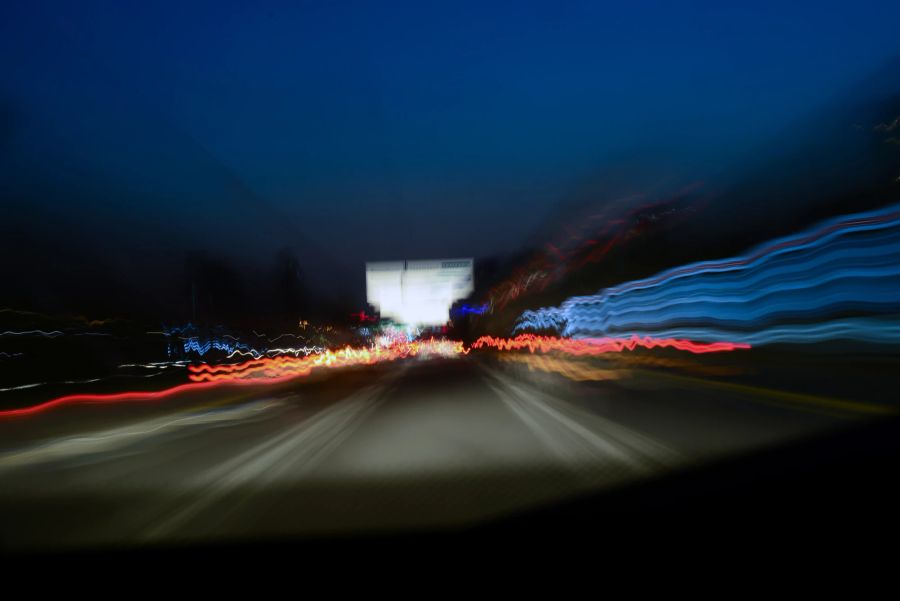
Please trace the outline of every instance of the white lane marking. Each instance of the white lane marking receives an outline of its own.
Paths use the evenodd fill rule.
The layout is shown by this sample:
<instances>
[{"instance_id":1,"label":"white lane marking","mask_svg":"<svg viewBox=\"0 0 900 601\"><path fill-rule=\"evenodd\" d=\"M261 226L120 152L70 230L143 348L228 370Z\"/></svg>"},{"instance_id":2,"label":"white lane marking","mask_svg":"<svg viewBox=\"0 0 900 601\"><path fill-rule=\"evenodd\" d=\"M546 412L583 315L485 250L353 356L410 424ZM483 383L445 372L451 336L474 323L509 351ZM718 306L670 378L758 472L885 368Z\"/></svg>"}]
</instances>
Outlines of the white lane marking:
<instances>
[{"instance_id":1,"label":"white lane marking","mask_svg":"<svg viewBox=\"0 0 900 601\"><path fill-rule=\"evenodd\" d=\"M184 525L206 509L225 498L227 494L249 483L261 485L272 481L300 461L307 470L320 462L352 433L351 423L357 426L374 407L387 389L387 385L376 385L359 391L326 408L268 441L264 442L209 470L192 480L190 488L201 493L200 497L184 506L177 507L174 512L156 523L141 535L145 540L154 540L178 531ZM287 460L290 456L299 453L296 460Z\"/></svg>"},{"instance_id":2,"label":"white lane marking","mask_svg":"<svg viewBox=\"0 0 900 601\"><path fill-rule=\"evenodd\" d=\"M550 449L555 451L561 458L571 460L575 450L566 448L563 452L566 440L571 442L572 436L554 437L545 423L549 421L556 424L588 445L593 455L615 460L641 472L654 471L661 467L679 463L681 458L679 453L657 441L601 416L578 409L570 403L542 391L526 389L502 375L484 366L485 370L495 383L488 383L495 391Z\"/></svg>"},{"instance_id":3,"label":"white lane marking","mask_svg":"<svg viewBox=\"0 0 900 601\"><path fill-rule=\"evenodd\" d=\"M658 461L676 460L680 459L678 452L663 444L649 437L599 415L586 412L561 399L538 390L537 395L542 398L544 402L538 402L536 398L529 399L536 408L551 414L556 419L567 424L572 429L582 434L586 440L598 439L598 434L580 424L593 423L599 425L605 437L604 441L611 437L628 447L635 450L644 455ZM527 395L528 391L512 385Z\"/></svg>"},{"instance_id":4,"label":"white lane marking","mask_svg":"<svg viewBox=\"0 0 900 601\"><path fill-rule=\"evenodd\" d=\"M546 424L542 425L540 420L534 419L526 409L513 397L502 388L493 384L489 384L490 387L501 400L532 432L541 442L555 454L568 463L574 461L575 457L571 450L561 443L560 439L547 429Z\"/></svg>"},{"instance_id":5,"label":"white lane marking","mask_svg":"<svg viewBox=\"0 0 900 601\"><path fill-rule=\"evenodd\" d=\"M339 433L362 413L369 409L384 391L383 386L363 390L322 411L288 431L287 436L279 437L278 443L273 446L265 445L264 452L257 452L253 449L215 470L213 474L205 474L199 481L222 488L235 487L242 485L252 480L272 481L273 469L286 458L298 452L305 456L311 453L315 443L328 440Z\"/></svg>"},{"instance_id":6,"label":"white lane marking","mask_svg":"<svg viewBox=\"0 0 900 601\"><path fill-rule=\"evenodd\" d=\"M132 444L149 437L181 428L192 426L214 424L246 419L279 404L277 401L269 399L257 401L223 409L197 411L185 416L174 419L166 417L142 421L128 426L98 432L93 434L49 441L23 449L0 454L0 469L19 467L25 465L100 453Z\"/></svg>"}]
</instances>

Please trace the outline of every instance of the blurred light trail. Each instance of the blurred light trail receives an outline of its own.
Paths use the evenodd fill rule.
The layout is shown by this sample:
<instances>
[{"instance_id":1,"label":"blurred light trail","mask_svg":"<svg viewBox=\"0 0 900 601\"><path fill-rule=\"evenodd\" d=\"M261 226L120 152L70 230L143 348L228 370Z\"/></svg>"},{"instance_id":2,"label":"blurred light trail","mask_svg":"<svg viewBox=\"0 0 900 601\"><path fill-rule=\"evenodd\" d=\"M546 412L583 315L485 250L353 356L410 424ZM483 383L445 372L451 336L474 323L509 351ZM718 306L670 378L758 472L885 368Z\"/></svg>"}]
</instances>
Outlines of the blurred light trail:
<instances>
[{"instance_id":1,"label":"blurred light trail","mask_svg":"<svg viewBox=\"0 0 900 601\"><path fill-rule=\"evenodd\" d=\"M106 380L120 379L124 377L131 378L140 378L147 379L157 377L165 372L159 371L154 373L139 375L126 375L118 374L109 376L105 378L93 378L77 380L46 381L1 388L0 392L9 392L17 390L22 390L34 388L42 386L52 385L56 386L63 385L76 385L100 382Z\"/></svg>"},{"instance_id":2,"label":"blurred light trail","mask_svg":"<svg viewBox=\"0 0 900 601\"><path fill-rule=\"evenodd\" d=\"M732 351L738 349L750 349L750 344L725 342L699 343L688 340L667 338L665 339L633 336L629 338L589 338L575 339L523 334L511 339L483 336L473 343L472 348L492 347L503 351L528 349L532 353L538 351L545 353L556 351L574 355L597 355L609 353L619 353L627 350L632 351L639 347L650 349L657 348L672 348L697 354Z\"/></svg>"},{"instance_id":3,"label":"blurred light trail","mask_svg":"<svg viewBox=\"0 0 900 601\"><path fill-rule=\"evenodd\" d=\"M76 316L70 315L53 315L39 312L16 309L8 307L0 307L0 314L6 313L10 313L15 315L30 316L56 321L76 321L88 326L93 327L113 323L129 321L122 318L118 318L90 319L81 315Z\"/></svg>"},{"instance_id":4,"label":"blurred light trail","mask_svg":"<svg viewBox=\"0 0 900 601\"><path fill-rule=\"evenodd\" d=\"M654 335L664 337L683 338L697 340L708 340L722 337L732 340L739 340L753 346L782 343L815 343L833 340L857 341L880 344L897 344L900 340L900 319L891 319L871 317L858 317L832 320L820 323L794 324L770 327L757 332L750 332L734 330L687 327L658 330L637 331L633 335L642 336Z\"/></svg>"},{"instance_id":5,"label":"blurred light trail","mask_svg":"<svg viewBox=\"0 0 900 601\"><path fill-rule=\"evenodd\" d=\"M37 335L45 337L53 338L64 335L63 331L56 330L52 331L34 330L29 330L27 331L5 331L0 334L0 336L22 336Z\"/></svg>"},{"instance_id":6,"label":"blurred light trail","mask_svg":"<svg viewBox=\"0 0 900 601\"><path fill-rule=\"evenodd\" d=\"M489 309L489 305L486 303L479 306L473 306L466 304L463 305L453 311L453 314L460 316L469 314L473 314L482 315Z\"/></svg>"},{"instance_id":7,"label":"blurred light trail","mask_svg":"<svg viewBox=\"0 0 900 601\"><path fill-rule=\"evenodd\" d=\"M305 346L303 347L290 347L270 349L265 352L265 355L271 356L288 355L299 356L300 354L307 355L324 352L326 349L320 346ZM243 351L239 349L234 349L225 359L230 359L236 356L249 356L255 359L261 358L262 354L253 350L249 351Z\"/></svg>"},{"instance_id":8,"label":"blurred light trail","mask_svg":"<svg viewBox=\"0 0 900 601\"><path fill-rule=\"evenodd\" d=\"M45 382L39 382L37 383L26 384L4 388L0 388L0 392L5 392L17 390L21 390L33 388L48 384Z\"/></svg>"},{"instance_id":9,"label":"blurred light trail","mask_svg":"<svg viewBox=\"0 0 900 601\"><path fill-rule=\"evenodd\" d=\"M243 351L239 349L236 349L226 356L226 359L230 359L237 355L238 356L249 356L253 358L259 358L261 355L258 353L246 351Z\"/></svg>"},{"instance_id":10,"label":"blurred light trail","mask_svg":"<svg viewBox=\"0 0 900 601\"><path fill-rule=\"evenodd\" d=\"M571 297L560 306L524 312L513 331L551 329L567 336L635 336L678 337L707 341L739 341L756 345L774 342L809 342L835 338L900 342L898 323L866 317L845 318L846 312L895 313L900 309L900 206L896 205L874 211L831 219L806 232L770 241L739 257L691 264L604 290L593 296Z\"/></svg>"},{"instance_id":11,"label":"blurred light trail","mask_svg":"<svg viewBox=\"0 0 900 601\"><path fill-rule=\"evenodd\" d=\"M292 337L300 340L304 339L302 336L294 334L288 333L284 333L272 338L267 338L267 342L273 343L285 337Z\"/></svg>"},{"instance_id":12,"label":"blurred light trail","mask_svg":"<svg viewBox=\"0 0 900 601\"><path fill-rule=\"evenodd\" d=\"M79 394L63 396L34 406L0 411L0 418L30 415L42 412L52 408L68 404L93 404L112 403L124 401L145 401L162 399L186 391L198 389L209 388L218 384L214 382L188 383L158 391L148 392L137 391L108 394Z\"/></svg>"},{"instance_id":13,"label":"blurred light trail","mask_svg":"<svg viewBox=\"0 0 900 601\"><path fill-rule=\"evenodd\" d=\"M60 406L70 404L100 404L130 401L147 401L163 399L180 393L224 385L266 385L279 383L310 374L314 368L335 368L356 365L370 365L383 361L391 361L409 357L452 356L468 353L461 342L431 339L400 344L393 347L368 349L347 347L336 351L329 351L301 358L282 357L258 359L236 364L211 366L207 364L189 367L189 378L192 382L157 391L136 391L106 394L77 394L64 396L32 406L14 409L0 410L0 418L32 415Z\"/></svg>"},{"instance_id":14,"label":"blurred light trail","mask_svg":"<svg viewBox=\"0 0 900 601\"><path fill-rule=\"evenodd\" d=\"M278 383L309 375L315 369L368 365L414 357L451 357L468 354L472 349L495 348L503 351L528 349L531 353L538 351L545 353L555 351L575 355L599 355L633 350L637 348L671 348L697 354L719 352L750 348L748 344L724 342L698 343L687 340L631 337L627 339L602 338L598 339L567 339L523 334L511 339L481 337L467 350L461 341L434 339L411 341L399 340L388 346L352 347L325 351L301 357L263 357L239 363L214 365L206 364L188 366L190 382L170 388L152 392L140 391L105 394L79 394L63 396L34 406L0 411L0 418L35 414L60 405L82 403L106 403L157 400L199 388L228 384L266 385ZM168 367L166 363L139 365L145 367Z\"/></svg>"},{"instance_id":15,"label":"blurred light trail","mask_svg":"<svg viewBox=\"0 0 900 601\"><path fill-rule=\"evenodd\" d=\"M268 356L286 355L290 354L298 357L300 354L307 355L325 352L326 348L318 346L305 346L303 347L290 347L270 349L265 352Z\"/></svg>"},{"instance_id":16,"label":"blurred light trail","mask_svg":"<svg viewBox=\"0 0 900 601\"><path fill-rule=\"evenodd\" d=\"M4 388L0 388L0 392L4 392L28 389L53 384L77 384L94 383L102 380L100 378L90 378L92 379L74 380L67 380L59 382L41 382L26 384ZM152 377L159 374L151 374L148 376L140 376L143 377Z\"/></svg>"},{"instance_id":17,"label":"blurred light trail","mask_svg":"<svg viewBox=\"0 0 900 601\"><path fill-rule=\"evenodd\" d=\"M262 356L262 353L242 343L234 343L216 338L208 339L201 342L199 338L195 337L191 337L184 341L184 352L188 353L193 351L203 356L213 349L231 353L238 349L250 353L256 357Z\"/></svg>"},{"instance_id":18,"label":"blurred light trail","mask_svg":"<svg viewBox=\"0 0 900 601\"><path fill-rule=\"evenodd\" d=\"M187 361L165 361L163 362L152 362L144 364L135 363L127 364L120 364L118 368L129 368L138 367L150 369L166 369L170 367L183 367L189 364Z\"/></svg>"},{"instance_id":19,"label":"blurred light trail","mask_svg":"<svg viewBox=\"0 0 900 601\"><path fill-rule=\"evenodd\" d=\"M653 355L618 354L616 355L606 355L601 358L604 363L615 365L618 369L642 369L649 368L655 372L657 368L662 368L667 371L676 370L680 372L696 374L706 376L718 376L725 377L745 374L749 371L745 366L730 364L712 364L682 357L677 358L665 356Z\"/></svg>"},{"instance_id":20,"label":"blurred light trail","mask_svg":"<svg viewBox=\"0 0 900 601\"><path fill-rule=\"evenodd\" d=\"M258 342L252 345L242 342L240 338L231 334L221 332L222 326L214 328L215 334L207 336L200 335L197 327L189 322L186 326L164 327L162 331L152 331L148 334L160 334L169 337L176 337L182 340L181 344L170 348L170 357L179 345L185 354L195 353L202 357L214 350L227 353L226 358L231 358L236 355L257 358L282 354L291 354L295 356L325 351L323 346L305 344L298 347L291 346L287 347L269 348L265 345L259 346ZM300 341L307 341L306 337L291 333L284 333L271 337L266 334L251 330L257 338L265 338L270 343L274 343L285 338L293 338Z\"/></svg>"},{"instance_id":21,"label":"blurred light trail","mask_svg":"<svg viewBox=\"0 0 900 601\"><path fill-rule=\"evenodd\" d=\"M511 302L525 295L545 290L548 285L560 281L572 272L603 260L613 249L624 246L643 234L667 229L694 211L693 203L687 204L690 193L698 186L690 185L673 198L648 203L628 208L638 197L625 197L607 205L597 213L582 216L578 221L568 224L561 235L552 243L547 243L531 260L528 264L516 270L511 277L492 288L488 294L488 304L491 309L503 308Z\"/></svg>"},{"instance_id":22,"label":"blurred light trail","mask_svg":"<svg viewBox=\"0 0 900 601\"><path fill-rule=\"evenodd\" d=\"M368 315L365 311L358 311L360 312L350 314L350 316L355 318L361 323L366 323L368 322L375 323L379 322L377 317Z\"/></svg>"},{"instance_id":23,"label":"blurred light trail","mask_svg":"<svg viewBox=\"0 0 900 601\"><path fill-rule=\"evenodd\" d=\"M191 323L189 323L184 326L163 327L162 331L149 331L148 334L161 334L167 336L182 335L189 331L195 331L198 329Z\"/></svg>"},{"instance_id":24,"label":"blurred light trail","mask_svg":"<svg viewBox=\"0 0 900 601\"><path fill-rule=\"evenodd\" d=\"M400 342L388 347L360 348L347 347L334 351L326 350L325 352L300 358L282 357L254 359L243 363L228 365L215 365L203 364L189 367L189 379L194 382L215 381L228 381L240 379L293 377L308 375L315 368L323 367L330 368L372 364L415 356L429 356L433 355L450 356L467 353L461 342L430 339L426 341Z\"/></svg>"},{"instance_id":25,"label":"blurred light trail","mask_svg":"<svg viewBox=\"0 0 900 601\"><path fill-rule=\"evenodd\" d=\"M617 368L613 369L602 368L574 360L547 355L531 355L503 354L502 360L510 362L521 363L528 367L529 371L541 371L560 374L566 378L575 381L599 381L620 379L631 376L631 370Z\"/></svg>"}]
</instances>

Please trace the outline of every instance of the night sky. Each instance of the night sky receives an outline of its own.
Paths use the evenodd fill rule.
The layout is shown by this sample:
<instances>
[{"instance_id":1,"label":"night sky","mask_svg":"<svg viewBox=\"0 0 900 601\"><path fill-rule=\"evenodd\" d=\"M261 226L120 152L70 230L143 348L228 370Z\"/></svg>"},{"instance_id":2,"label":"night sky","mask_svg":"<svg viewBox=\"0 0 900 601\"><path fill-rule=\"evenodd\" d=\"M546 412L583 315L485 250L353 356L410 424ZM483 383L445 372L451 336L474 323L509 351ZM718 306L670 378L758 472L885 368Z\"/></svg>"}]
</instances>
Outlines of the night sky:
<instances>
[{"instance_id":1,"label":"night sky","mask_svg":"<svg viewBox=\"0 0 900 601\"><path fill-rule=\"evenodd\" d=\"M469 2L436 3L340 2L50 2L4 2L0 14L0 198L3 205L5 287L4 295L13 301L53 305L49 298L75 281L123 289L166 306L189 250L225 257L247 271L270 264L278 248L292 247L313 287L360 299L364 260L498 255L524 247L567 202L604 200L603 175L629 164L627 191L722 181L759 159L760 149L886 67L900 52L899 2Z\"/></svg>"}]
</instances>

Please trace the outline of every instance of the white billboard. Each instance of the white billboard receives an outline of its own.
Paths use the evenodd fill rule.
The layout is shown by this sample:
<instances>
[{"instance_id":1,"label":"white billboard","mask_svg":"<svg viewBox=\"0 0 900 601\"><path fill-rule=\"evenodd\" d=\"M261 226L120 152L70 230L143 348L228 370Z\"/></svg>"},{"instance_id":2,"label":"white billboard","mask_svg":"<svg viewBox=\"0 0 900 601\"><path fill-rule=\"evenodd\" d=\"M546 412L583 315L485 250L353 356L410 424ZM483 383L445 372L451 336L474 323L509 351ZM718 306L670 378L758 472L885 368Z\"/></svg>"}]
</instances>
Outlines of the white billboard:
<instances>
[{"instance_id":1,"label":"white billboard","mask_svg":"<svg viewBox=\"0 0 900 601\"><path fill-rule=\"evenodd\" d=\"M366 263L366 278L367 300L382 316L410 326L438 326L448 322L450 309L453 303L471 294L474 288L473 259L452 259Z\"/></svg>"}]
</instances>

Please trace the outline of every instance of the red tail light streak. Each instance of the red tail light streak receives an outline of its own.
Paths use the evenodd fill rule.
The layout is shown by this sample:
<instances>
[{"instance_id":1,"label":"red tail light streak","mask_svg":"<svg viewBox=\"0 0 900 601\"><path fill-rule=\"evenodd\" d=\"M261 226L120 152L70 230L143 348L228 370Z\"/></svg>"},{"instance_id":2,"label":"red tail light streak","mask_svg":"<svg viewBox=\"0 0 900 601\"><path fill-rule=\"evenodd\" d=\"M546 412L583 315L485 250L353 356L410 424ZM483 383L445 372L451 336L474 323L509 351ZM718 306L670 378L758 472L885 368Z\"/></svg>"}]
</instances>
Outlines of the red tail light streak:
<instances>
[{"instance_id":1,"label":"red tail light streak","mask_svg":"<svg viewBox=\"0 0 900 601\"><path fill-rule=\"evenodd\" d=\"M594 339L570 339L523 334L511 339L486 336L479 339L468 349L459 341L433 339L396 343L386 347L350 347L313 354L304 357L284 356L255 359L240 363L218 365L202 364L188 366L188 383L157 391L133 391L109 394L77 394L64 396L31 406L0 411L0 418L22 417L40 413L63 405L156 401L182 393L221 386L248 385L271 385L307 376L314 370L369 365L415 357L451 357L469 354L473 350L490 348L504 351L555 352L572 355L595 355L632 351L640 347L648 349L671 348L696 354L722 352L751 348L746 344L725 342L701 343L687 340L643 338L635 336L625 339L604 338Z\"/></svg>"},{"instance_id":2,"label":"red tail light streak","mask_svg":"<svg viewBox=\"0 0 900 601\"><path fill-rule=\"evenodd\" d=\"M680 339L631 336L630 338L596 338L574 339L523 334L511 339L486 336L480 338L472 345L473 349L492 347L502 351L527 349L532 353L539 351L545 353L555 351L575 355L594 355L632 351L639 347L648 349L659 348L671 348L696 354L731 351L739 349L750 349L750 344L725 342L703 343Z\"/></svg>"}]
</instances>

